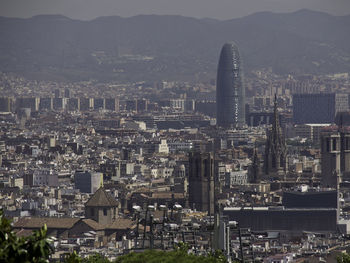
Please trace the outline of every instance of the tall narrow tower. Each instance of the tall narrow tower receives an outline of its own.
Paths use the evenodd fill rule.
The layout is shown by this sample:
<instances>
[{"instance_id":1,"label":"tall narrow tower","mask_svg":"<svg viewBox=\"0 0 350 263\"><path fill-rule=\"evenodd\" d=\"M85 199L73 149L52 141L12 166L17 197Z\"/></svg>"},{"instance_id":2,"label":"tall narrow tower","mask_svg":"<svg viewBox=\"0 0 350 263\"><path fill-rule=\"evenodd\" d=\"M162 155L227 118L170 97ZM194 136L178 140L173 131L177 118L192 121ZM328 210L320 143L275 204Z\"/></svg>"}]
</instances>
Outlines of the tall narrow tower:
<instances>
[{"instance_id":1,"label":"tall narrow tower","mask_svg":"<svg viewBox=\"0 0 350 263\"><path fill-rule=\"evenodd\" d=\"M213 154L209 153L191 152L189 155L189 203L191 207L196 209L200 211L207 211L209 215L213 215L214 211L214 161Z\"/></svg>"},{"instance_id":2,"label":"tall narrow tower","mask_svg":"<svg viewBox=\"0 0 350 263\"><path fill-rule=\"evenodd\" d=\"M245 121L245 91L243 83L240 55L236 44L232 43L226 43L223 47L221 51L218 67L217 76L216 98L217 108L217 125L223 127L235 127L244 125Z\"/></svg>"},{"instance_id":3,"label":"tall narrow tower","mask_svg":"<svg viewBox=\"0 0 350 263\"><path fill-rule=\"evenodd\" d=\"M325 129L321 134L321 157L322 179L322 185L326 187L330 187L337 188L338 184L343 181L349 181L350 177L350 131L349 127L342 127L342 123L338 128L330 127Z\"/></svg>"},{"instance_id":4,"label":"tall narrow tower","mask_svg":"<svg viewBox=\"0 0 350 263\"><path fill-rule=\"evenodd\" d=\"M287 168L287 154L286 147L285 138L282 132L279 122L279 118L277 108L277 97L275 94L274 107L274 118L273 123L271 129L267 133L267 139L265 147L265 154L264 165L265 173L269 179L273 178L277 178L281 180L285 179Z\"/></svg>"}]
</instances>

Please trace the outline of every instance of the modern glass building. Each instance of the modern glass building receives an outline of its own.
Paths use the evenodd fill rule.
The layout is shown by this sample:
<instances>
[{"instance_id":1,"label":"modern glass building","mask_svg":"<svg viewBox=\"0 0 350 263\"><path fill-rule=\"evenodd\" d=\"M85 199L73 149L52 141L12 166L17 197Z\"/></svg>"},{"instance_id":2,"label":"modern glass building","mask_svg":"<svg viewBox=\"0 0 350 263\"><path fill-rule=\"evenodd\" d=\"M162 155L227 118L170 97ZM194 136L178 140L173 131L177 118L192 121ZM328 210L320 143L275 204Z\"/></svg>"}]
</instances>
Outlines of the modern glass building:
<instances>
[{"instance_id":1,"label":"modern glass building","mask_svg":"<svg viewBox=\"0 0 350 263\"><path fill-rule=\"evenodd\" d=\"M335 93L321 93L317 94L293 94L293 120L295 124L312 124L333 123L335 119L336 109L336 97Z\"/></svg>"},{"instance_id":2,"label":"modern glass building","mask_svg":"<svg viewBox=\"0 0 350 263\"><path fill-rule=\"evenodd\" d=\"M232 43L226 43L223 47L221 51L218 67L217 78L216 96L217 110L217 125L223 127L235 127L245 125L245 91L243 83L240 55L236 44Z\"/></svg>"}]
</instances>

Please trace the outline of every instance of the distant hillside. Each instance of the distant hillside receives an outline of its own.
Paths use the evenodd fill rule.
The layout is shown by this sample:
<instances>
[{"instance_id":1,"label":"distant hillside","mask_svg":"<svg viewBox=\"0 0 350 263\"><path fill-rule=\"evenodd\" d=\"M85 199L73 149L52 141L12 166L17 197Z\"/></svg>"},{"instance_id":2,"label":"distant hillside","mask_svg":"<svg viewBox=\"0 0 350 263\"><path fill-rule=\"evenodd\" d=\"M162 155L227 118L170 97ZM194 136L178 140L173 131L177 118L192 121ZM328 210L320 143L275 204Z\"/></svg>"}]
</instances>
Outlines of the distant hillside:
<instances>
[{"instance_id":1,"label":"distant hillside","mask_svg":"<svg viewBox=\"0 0 350 263\"><path fill-rule=\"evenodd\" d=\"M350 72L350 16L335 17L324 13L301 10L293 13L283 14L263 12L237 19L222 21L211 19L197 19L179 16L142 15L128 18L114 17L101 17L91 21L80 21L57 15L46 15L36 16L29 19L21 19L0 17L0 71L16 72L37 78L64 79L76 80L92 78L103 80L154 80L165 79L194 80L204 78L215 78L220 49L225 42L234 41L238 44L246 71L271 67L276 73L315 73Z\"/></svg>"}]
</instances>

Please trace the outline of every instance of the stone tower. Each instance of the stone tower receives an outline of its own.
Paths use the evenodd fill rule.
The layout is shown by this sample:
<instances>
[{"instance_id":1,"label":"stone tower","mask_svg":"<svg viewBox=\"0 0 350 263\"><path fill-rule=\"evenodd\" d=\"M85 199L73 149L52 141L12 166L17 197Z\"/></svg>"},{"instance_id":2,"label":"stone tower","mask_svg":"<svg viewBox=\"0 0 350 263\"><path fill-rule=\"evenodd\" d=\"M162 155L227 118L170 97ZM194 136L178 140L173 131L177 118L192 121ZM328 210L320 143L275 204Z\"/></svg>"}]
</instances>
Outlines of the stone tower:
<instances>
[{"instance_id":1,"label":"stone tower","mask_svg":"<svg viewBox=\"0 0 350 263\"><path fill-rule=\"evenodd\" d=\"M194 208L200 211L207 211L209 215L214 215L214 161L213 154L209 153L191 152L189 156L189 203L191 208Z\"/></svg>"},{"instance_id":2,"label":"stone tower","mask_svg":"<svg viewBox=\"0 0 350 263\"><path fill-rule=\"evenodd\" d=\"M339 127L330 127L323 131L321 135L321 153L322 185L326 187L331 187L336 188L339 183L345 180L348 181L350 178L350 131L349 127L344 127L343 128L341 124Z\"/></svg>"},{"instance_id":3,"label":"stone tower","mask_svg":"<svg viewBox=\"0 0 350 263\"><path fill-rule=\"evenodd\" d=\"M107 193L103 187L100 187L90 198L85 205L85 217L94 220L99 223L103 225L107 225L111 223L117 218L118 212L119 202L113 197L108 193Z\"/></svg>"}]
</instances>

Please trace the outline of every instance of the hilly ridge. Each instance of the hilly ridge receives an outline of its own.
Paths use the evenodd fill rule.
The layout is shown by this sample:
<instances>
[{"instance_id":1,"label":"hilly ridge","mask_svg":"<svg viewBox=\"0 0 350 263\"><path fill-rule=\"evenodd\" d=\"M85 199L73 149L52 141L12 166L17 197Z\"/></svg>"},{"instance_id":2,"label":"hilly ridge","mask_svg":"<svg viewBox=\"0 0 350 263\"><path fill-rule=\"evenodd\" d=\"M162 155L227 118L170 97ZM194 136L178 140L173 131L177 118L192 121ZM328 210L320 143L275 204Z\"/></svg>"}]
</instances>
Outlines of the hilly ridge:
<instances>
[{"instance_id":1,"label":"hilly ridge","mask_svg":"<svg viewBox=\"0 0 350 263\"><path fill-rule=\"evenodd\" d=\"M258 13L241 18L223 21L212 19L200 19L178 16L142 15L126 18L116 16L99 18L89 21L74 20L60 15L41 15L26 19L0 17L0 71L17 73L39 78L78 80L83 79L95 78L103 81L111 79L127 81L168 79L172 80L194 80L215 78L217 62L221 47L225 42L234 41L238 44L246 72L256 69L271 68L275 72L281 74L293 73L298 74L312 73L317 74L340 72L350 72L350 16L338 17L323 13L306 10L302 10L292 13L281 14L266 12Z\"/></svg>"}]
</instances>

